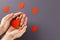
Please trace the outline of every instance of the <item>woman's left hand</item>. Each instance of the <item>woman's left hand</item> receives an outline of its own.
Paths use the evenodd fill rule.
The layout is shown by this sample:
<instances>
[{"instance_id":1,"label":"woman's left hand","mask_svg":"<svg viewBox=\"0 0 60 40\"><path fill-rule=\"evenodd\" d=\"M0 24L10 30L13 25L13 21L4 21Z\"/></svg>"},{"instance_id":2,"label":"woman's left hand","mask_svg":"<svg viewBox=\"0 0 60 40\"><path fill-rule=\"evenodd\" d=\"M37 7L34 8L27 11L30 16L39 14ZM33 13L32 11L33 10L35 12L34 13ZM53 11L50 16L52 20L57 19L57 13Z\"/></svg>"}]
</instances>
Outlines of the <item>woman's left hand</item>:
<instances>
[{"instance_id":1,"label":"woman's left hand","mask_svg":"<svg viewBox=\"0 0 60 40\"><path fill-rule=\"evenodd\" d=\"M5 31L6 33L6 31L8 28L12 19L13 19L13 13L9 14L2 18L2 20L0 26L0 35L2 35Z\"/></svg>"}]
</instances>

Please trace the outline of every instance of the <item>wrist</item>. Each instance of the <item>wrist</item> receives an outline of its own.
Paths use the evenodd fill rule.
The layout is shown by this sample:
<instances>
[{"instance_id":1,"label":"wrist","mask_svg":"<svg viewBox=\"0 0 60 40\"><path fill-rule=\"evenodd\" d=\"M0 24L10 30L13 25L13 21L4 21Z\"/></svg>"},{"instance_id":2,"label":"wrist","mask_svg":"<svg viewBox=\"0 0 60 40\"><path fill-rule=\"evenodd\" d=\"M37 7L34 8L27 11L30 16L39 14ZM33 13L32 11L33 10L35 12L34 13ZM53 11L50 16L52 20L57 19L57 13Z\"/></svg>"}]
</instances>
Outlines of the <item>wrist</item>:
<instances>
[{"instance_id":1,"label":"wrist","mask_svg":"<svg viewBox=\"0 0 60 40\"><path fill-rule=\"evenodd\" d=\"M13 39L10 35L6 34L6 36L5 34L1 40L13 40Z\"/></svg>"},{"instance_id":2,"label":"wrist","mask_svg":"<svg viewBox=\"0 0 60 40\"><path fill-rule=\"evenodd\" d=\"M4 34L3 33L3 25L0 25L0 35Z\"/></svg>"}]
</instances>

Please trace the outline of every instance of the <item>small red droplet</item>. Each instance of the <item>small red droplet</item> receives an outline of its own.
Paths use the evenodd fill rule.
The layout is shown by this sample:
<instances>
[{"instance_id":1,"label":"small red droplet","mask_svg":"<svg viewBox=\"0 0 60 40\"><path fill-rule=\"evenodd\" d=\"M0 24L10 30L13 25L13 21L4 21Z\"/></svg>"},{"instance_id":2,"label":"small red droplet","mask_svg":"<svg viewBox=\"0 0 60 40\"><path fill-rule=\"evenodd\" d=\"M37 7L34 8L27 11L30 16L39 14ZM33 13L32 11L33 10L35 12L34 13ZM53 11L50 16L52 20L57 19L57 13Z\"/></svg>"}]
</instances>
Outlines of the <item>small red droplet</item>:
<instances>
[{"instance_id":1,"label":"small red droplet","mask_svg":"<svg viewBox=\"0 0 60 40\"><path fill-rule=\"evenodd\" d=\"M7 5L3 10L4 12L8 12L10 9L9 5L8 7Z\"/></svg>"},{"instance_id":2,"label":"small red droplet","mask_svg":"<svg viewBox=\"0 0 60 40\"><path fill-rule=\"evenodd\" d=\"M32 26L32 32L37 32L38 28L38 26L34 25L36 26Z\"/></svg>"},{"instance_id":3,"label":"small red droplet","mask_svg":"<svg viewBox=\"0 0 60 40\"><path fill-rule=\"evenodd\" d=\"M24 4L25 6L24 2L20 3L18 6L18 8L22 8L20 9L24 8Z\"/></svg>"},{"instance_id":4,"label":"small red droplet","mask_svg":"<svg viewBox=\"0 0 60 40\"><path fill-rule=\"evenodd\" d=\"M38 14L38 8L36 7L32 9L32 13L36 14L37 12Z\"/></svg>"}]
</instances>

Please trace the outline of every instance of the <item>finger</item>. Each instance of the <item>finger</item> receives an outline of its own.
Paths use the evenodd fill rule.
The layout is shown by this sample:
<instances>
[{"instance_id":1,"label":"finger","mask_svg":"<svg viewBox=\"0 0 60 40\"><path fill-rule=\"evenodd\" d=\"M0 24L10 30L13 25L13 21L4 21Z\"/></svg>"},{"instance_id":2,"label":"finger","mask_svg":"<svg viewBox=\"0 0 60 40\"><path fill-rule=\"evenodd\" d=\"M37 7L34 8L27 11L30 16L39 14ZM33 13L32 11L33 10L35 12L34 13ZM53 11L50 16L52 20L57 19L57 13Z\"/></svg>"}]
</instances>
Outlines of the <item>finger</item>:
<instances>
[{"instance_id":1,"label":"finger","mask_svg":"<svg viewBox=\"0 0 60 40\"><path fill-rule=\"evenodd\" d=\"M19 13L15 13L13 17L14 20L17 16L18 16L22 14L22 12L17 12Z\"/></svg>"},{"instance_id":2,"label":"finger","mask_svg":"<svg viewBox=\"0 0 60 40\"><path fill-rule=\"evenodd\" d=\"M13 39L21 37L26 31L26 27L22 28L24 29L17 31L19 32L15 34L17 35L14 35Z\"/></svg>"},{"instance_id":3,"label":"finger","mask_svg":"<svg viewBox=\"0 0 60 40\"><path fill-rule=\"evenodd\" d=\"M22 13L20 16L20 19L22 19Z\"/></svg>"},{"instance_id":4,"label":"finger","mask_svg":"<svg viewBox=\"0 0 60 40\"><path fill-rule=\"evenodd\" d=\"M8 14L2 19L6 20L6 18L11 14Z\"/></svg>"},{"instance_id":5,"label":"finger","mask_svg":"<svg viewBox=\"0 0 60 40\"><path fill-rule=\"evenodd\" d=\"M17 17L16 20L21 18L19 17Z\"/></svg>"},{"instance_id":6,"label":"finger","mask_svg":"<svg viewBox=\"0 0 60 40\"><path fill-rule=\"evenodd\" d=\"M10 33L11 36L13 36L17 34L19 30L15 29L17 30L15 30L11 32Z\"/></svg>"},{"instance_id":7,"label":"finger","mask_svg":"<svg viewBox=\"0 0 60 40\"><path fill-rule=\"evenodd\" d=\"M9 28L7 32L10 32L16 29L12 27L12 26L10 27Z\"/></svg>"},{"instance_id":8,"label":"finger","mask_svg":"<svg viewBox=\"0 0 60 40\"><path fill-rule=\"evenodd\" d=\"M21 30L20 31L18 30L17 29L11 32L10 31L10 35L14 36L15 34L17 37L18 32L19 33L18 37L19 35L22 36L26 31L27 26L26 26Z\"/></svg>"},{"instance_id":9,"label":"finger","mask_svg":"<svg viewBox=\"0 0 60 40\"><path fill-rule=\"evenodd\" d=\"M22 14L20 16L20 25L18 26L22 26L21 25Z\"/></svg>"},{"instance_id":10,"label":"finger","mask_svg":"<svg viewBox=\"0 0 60 40\"><path fill-rule=\"evenodd\" d=\"M22 12L18 12L18 13L13 14L16 16L23 14L22 13Z\"/></svg>"},{"instance_id":11,"label":"finger","mask_svg":"<svg viewBox=\"0 0 60 40\"><path fill-rule=\"evenodd\" d=\"M19 27L19 30L22 30L25 26L27 29L27 25L23 25L22 27Z\"/></svg>"},{"instance_id":12,"label":"finger","mask_svg":"<svg viewBox=\"0 0 60 40\"><path fill-rule=\"evenodd\" d=\"M5 20L6 21L10 22L8 19L12 20L10 19L13 15L13 13L7 15L2 19L1 24L4 24Z\"/></svg>"},{"instance_id":13,"label":"finger","mask_svg":"<svg viewBox=\"0 0 60 40\"><path fill-rule=\"evenodd\" d=\"M21 34L22 35L25 31L26 33L26 30L27 26L26 26L21 30L19 30L19 34Z\"/></svg>"},{"instance_id":14,"label":"finger","mask_svg":"<svg viewBox=\"0 0 60 40\"><path fill-rule=\"evenodd\" d=\"M21 27L24 22L24 19L26 15L24 14L22 15L21 24L20 23Z\"/></svg>"},{"instance_id":15,"label":"finger","mask_svg":"<svg viewBox=\"0 0 60 40\"><path fill-rule=\"evenodd\" d=\"M18 19L22 18L22 14L19 15L21 16L15 15L14 14L13 19L19 17L21 18ZM17 12L16 14L18 14Z\"/></svg>"},{"instance_id":16,"label":"finger","mask_svg":"<svg viewBox=\"0 0 60 40\"><path fill-rule=\"evenodd\" d=\"M25 26L20 30L23 30L27 28L27 26Z\"/></svg>"},{"instance_id":17,"label":"finger","mask_svg":"<svg viewBox=\"0 0 60 40\"><path fill-rule=\"evenodd\" d=\"M9 20L13 15L13 13L10 14L5 17L6 20Z\"/></svg>"},{"instance_id":18,"label":"finger","mask_svg":"<svg viewBox=\"0 0 60 40\"><path fill-rule=\"evenodd\" d=\"M24 31L19 32L16 36L18 38L22 36L26 31L26 29L22 30Z\"/></svg>"},{"instance_id":19,"label":"finger","mask_svg":"<svg viewBox=\"0 0 60 40\"><path fill-rule=\"evenodd\" d=\"M26 26L21 30L18 30L20 31L18 32L23 34L26 30L27 26Z\"/></svg>"},{"instance_id":20,"label":"finger","mask_svg":"<svg viewBox=\"0 0 60 40\"><path fill-rule=\"evenodd\" d=\"M27 25L27 23L28 17L25 17L23 25Z\"/></svg>"},{"instance_id":21,"label":"finger","mask_svg":"<svg viewBox=\"0 0 60 40\"><path fill-rule=\"evenodd\" d=\"M15 39L21 37L26 31L26 29L24 30L17 33L19 34L17 34L12 38Z\"/></svg>"},{"instance_id":22,"label":"finger","mask_svg":"<svg viewBox=\"0 0 60 40\"><path fill-rule=\"evenodd\" d=\"M14 14L12 13L8 16L7 20L11 21L13 18Z\"/></svg>"},{"instance_id":23,"label":"finger","mask_svg":"<svg viewBox=\"0 0 60 40\"><path fill-rule=\"evenodd\" d=\"M27 25L27 19L29 18L25 17L24 20L24 22L20 28L21 29L25 26Z\"/></svg>"},{"instance_id":24,"label":"finger","mask_svg":"<svg viewBox=\"0 0 60 40\"><path fill-rule=\"evenodd\" d=\"M24 31L16 35L15 38L18 38L22 36L26 31L25 29Z\"/></svg>"},{"instance_id":25,"label":"finger","mask_svg":"<svg viewBox=\"0 0 60 40\"><path fill-rule=\"evenodd\" d=\"M21 30L22 30L24 26L25 26L27 25L23 25L18 28Z\"/></svg>"}]
</instances>

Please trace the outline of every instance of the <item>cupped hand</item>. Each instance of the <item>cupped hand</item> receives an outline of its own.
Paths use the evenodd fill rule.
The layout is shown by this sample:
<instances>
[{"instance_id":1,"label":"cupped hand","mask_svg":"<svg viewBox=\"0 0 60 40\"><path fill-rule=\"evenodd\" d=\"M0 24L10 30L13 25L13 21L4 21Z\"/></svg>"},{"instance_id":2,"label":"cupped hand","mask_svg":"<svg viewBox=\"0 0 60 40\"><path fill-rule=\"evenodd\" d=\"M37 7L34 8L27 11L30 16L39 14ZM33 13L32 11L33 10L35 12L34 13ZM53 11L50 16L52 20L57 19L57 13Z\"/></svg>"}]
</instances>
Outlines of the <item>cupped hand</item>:
<instances>
[{"instance_id":1,"label":"cupped hand","mask_svg":"<svg viewBox=\"0 0 60 40\"><path fill-rule=\"evenodd\" d=\"M9 14L2 18L0 26L0 35L2 35L8 28L10 24L10 22L13 18L13 13L12 13L10 14Z\"/></svg>"},{"instance_id":2,"label":"cupped hand","mask_svg":"<svg viewBox=\"0 0 60 40\"><path fill-rule=\"evenodd\" d=\"M26 15L27 14L25 14L21 12L17 12L19 13L15 13L14 16L15 17L19 15L21 15L15 19L20 18L21 20L21 21L20 25L18 29L13 28L10 24L10 26L4 37L1 39L6 39L4 38L9 37L5 40L9 40L10 38L10 40L15 39L20 37L26 32L27 24L27 19L28 19Z\"/></svg>"}]
</instances>

